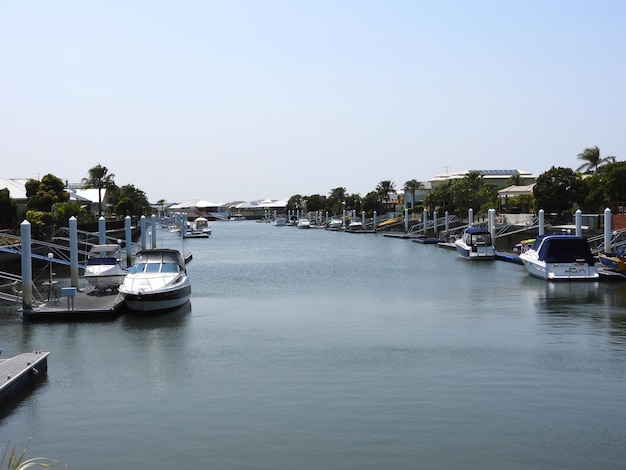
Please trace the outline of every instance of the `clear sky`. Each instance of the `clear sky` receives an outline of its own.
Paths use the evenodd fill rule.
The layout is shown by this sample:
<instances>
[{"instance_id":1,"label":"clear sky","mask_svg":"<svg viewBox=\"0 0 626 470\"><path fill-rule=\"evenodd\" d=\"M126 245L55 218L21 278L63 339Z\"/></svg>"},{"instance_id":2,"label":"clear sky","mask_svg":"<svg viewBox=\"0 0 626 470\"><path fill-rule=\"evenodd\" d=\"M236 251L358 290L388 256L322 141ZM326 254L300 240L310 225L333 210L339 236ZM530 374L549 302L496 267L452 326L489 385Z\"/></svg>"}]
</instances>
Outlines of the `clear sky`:
<instances>
[{"instance_id":1,"label":"clear sky","mask_svg":"<svg viewBox=\"0 0 626 470\"><path fill-rule=\"evenodd\" d=\"M150 201L179 202L195 198L223 202L328 193L338 186L363 196L383 180L392 180L399 189L410 179L425 181L442 172L470 169L522 169L538 175L554 165L576 169L581 162L576 158L586 147L599 146L602 155L626 160L626 0L524 0L325 0L27 1L0 2L0 148L2 177L39 177L50 173L70 182L80 182L97 163L107 167L118 185L132 184L146 193Z\"/></svg>"}]
</instances>

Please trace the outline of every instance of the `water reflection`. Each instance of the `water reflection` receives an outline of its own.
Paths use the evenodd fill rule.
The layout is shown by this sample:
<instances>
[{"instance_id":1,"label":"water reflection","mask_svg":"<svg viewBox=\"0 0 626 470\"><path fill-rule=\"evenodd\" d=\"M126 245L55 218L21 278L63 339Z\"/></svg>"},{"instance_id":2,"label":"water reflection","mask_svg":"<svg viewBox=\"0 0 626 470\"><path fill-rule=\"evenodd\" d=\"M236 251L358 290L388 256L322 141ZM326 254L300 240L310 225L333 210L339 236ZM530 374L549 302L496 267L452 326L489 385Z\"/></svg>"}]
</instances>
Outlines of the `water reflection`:
<instances>
[{"instance_id":1,"label":"water reflection","mask_svg":"<svg viewBox=\"0 0 626 470\"><path fill-rule=\"evenodd\" d=\"M525 286L529 291L534 291L537 308L536 312L545 322L544 324L557 328L557 332L564 332L582 327L589 329L591 333L600 333L604 335L609 335L611 344L623 346L626 344L626 284L622 283L594 282L548 282L532 279L535 286L529 285Z\"/></svg>"}]
</instances>

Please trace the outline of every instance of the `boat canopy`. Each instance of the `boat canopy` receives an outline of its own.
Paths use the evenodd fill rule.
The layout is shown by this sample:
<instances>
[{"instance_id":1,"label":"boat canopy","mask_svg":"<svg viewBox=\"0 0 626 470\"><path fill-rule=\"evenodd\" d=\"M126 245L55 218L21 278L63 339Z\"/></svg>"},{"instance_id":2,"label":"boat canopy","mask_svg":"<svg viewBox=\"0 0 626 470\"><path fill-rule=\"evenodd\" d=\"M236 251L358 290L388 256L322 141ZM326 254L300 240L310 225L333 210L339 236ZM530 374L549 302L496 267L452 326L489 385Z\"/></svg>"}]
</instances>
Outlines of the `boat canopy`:
<instances>
[{"instance_id":1,"label":"boat canopy","mask_svg":"<svg viewBox=\"0 0 626 470\"><path fill-rule=\"evenodd\" d=\"M145 250L138 252L135 258L135 264L141 264L145 263L149 264L156 263L161 264L174 263L184 268L185 264L183 257L179 251L171 249L155 249L151 250Z\"/></svg>"},{"instance_id":2,"label":"boat canopy","mask_svg":"<svg viewBox=\"0 0 626 470\"><path fill-rule=\"evenodd\" d=\"M534 247L536 251L538 246L538 259L542 260L549 263L572 263L583 260L590 266L594 265L595 261L587 242L584 238L572 235L544 235L537 237Z\"/></svg>"}]
</instances>

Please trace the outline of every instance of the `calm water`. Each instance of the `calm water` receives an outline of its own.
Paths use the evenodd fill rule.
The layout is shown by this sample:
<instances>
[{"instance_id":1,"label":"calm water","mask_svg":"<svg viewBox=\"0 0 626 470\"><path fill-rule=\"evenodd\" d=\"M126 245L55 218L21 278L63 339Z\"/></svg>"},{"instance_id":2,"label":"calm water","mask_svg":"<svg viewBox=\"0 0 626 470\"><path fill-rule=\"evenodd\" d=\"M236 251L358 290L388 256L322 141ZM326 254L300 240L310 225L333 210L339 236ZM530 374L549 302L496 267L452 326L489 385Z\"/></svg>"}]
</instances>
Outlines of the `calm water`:
<instances>
[{"instance_id":1,"label":"calm water","mask_svg":"<svg viewBox=\"0 0 626 470\"><path fill-rule=\"evenodd\" d=\"M184 241L163 231L158 244L193 252L194 258L188 267L193 289L191 310L151 319L124 317L109 324L23 324L16 312L7 307L0 311L0 345L8 356L35 349L51 351L46 379L0 416L0 443L21 446L31 437L29 455L56 458L74 469L110 469L114 468L317 469L431 469L626 468L626 284L553 284L530 278L520 266L502 262L466 262L444 249L376 235L345 234L245 222L213 223L213 238Z\"/></svg>"}]
</instances>

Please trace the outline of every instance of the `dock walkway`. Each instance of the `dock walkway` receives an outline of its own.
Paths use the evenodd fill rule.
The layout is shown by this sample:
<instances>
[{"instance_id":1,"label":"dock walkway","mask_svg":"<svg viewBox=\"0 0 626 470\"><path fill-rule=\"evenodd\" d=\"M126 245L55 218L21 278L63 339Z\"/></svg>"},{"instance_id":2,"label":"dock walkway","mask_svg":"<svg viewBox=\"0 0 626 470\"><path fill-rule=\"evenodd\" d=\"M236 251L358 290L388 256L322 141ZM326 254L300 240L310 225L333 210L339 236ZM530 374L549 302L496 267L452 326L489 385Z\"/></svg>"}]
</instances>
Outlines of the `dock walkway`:
<instances>
[{"instance_id":1,"label":"dock walkway","mask_svg":"<svg viewBox=\"0 0 626 470\"><path fill-rule=\"evenodd\" d=\"M30 310L23 310L22 315L23 321L42 322L79 321L110 321L115 319L123 313L124 303L118 295L117 291L110 291L102 292L90 287L75 291L75 296L61 297L44 303Z\"/></svg>"},{"instance_id":2,"label":"dock walkway","mask_svg":"<svg viewBox=\"0 0 626 470\"><path fill-rule=\"evenodd\" d=\"M6 403L9 398L18 392L23 387L32 382L38 374L47 372L47 358L50 352L37 351L33 352L20 354L11 358L0 360L0 404Z\"/></svg>"}]
</instances>

